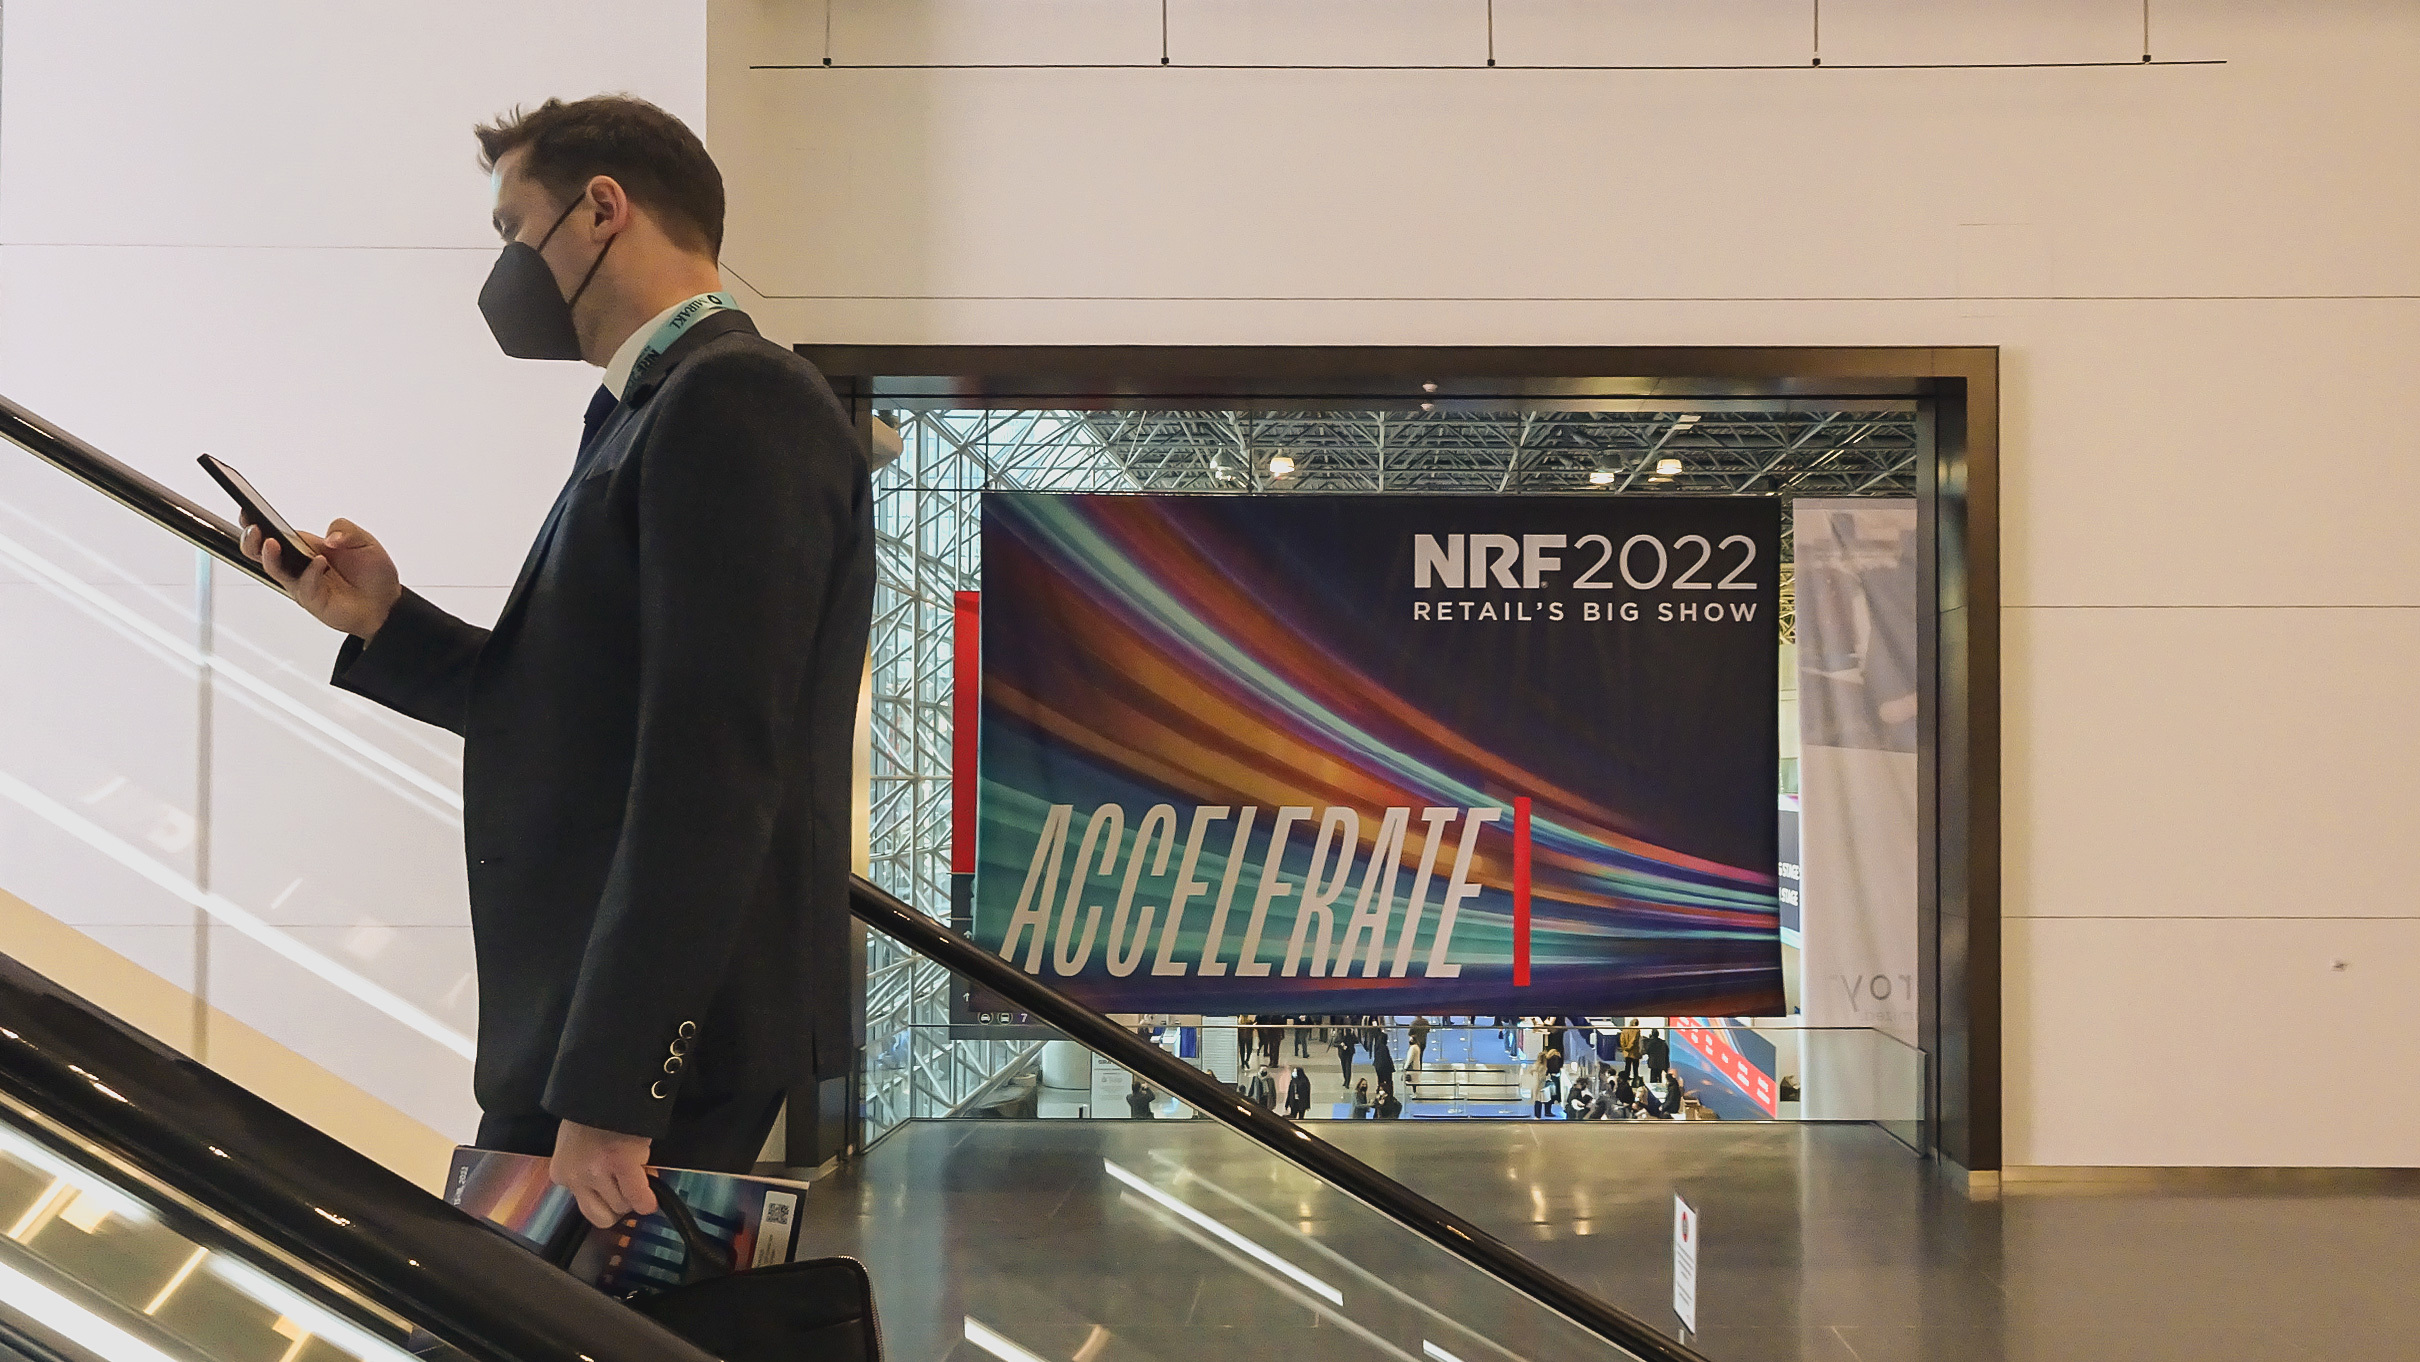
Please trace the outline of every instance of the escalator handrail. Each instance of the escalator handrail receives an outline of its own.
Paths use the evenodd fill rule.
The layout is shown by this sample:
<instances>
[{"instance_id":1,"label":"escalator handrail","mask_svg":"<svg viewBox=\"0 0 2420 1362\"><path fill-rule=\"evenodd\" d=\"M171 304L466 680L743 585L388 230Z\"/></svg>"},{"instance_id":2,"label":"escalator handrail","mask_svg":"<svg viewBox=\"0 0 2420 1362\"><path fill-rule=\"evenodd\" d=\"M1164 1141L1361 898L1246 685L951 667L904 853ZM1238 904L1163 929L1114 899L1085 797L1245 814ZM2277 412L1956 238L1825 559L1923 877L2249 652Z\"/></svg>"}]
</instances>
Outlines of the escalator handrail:
<instances>
[{"instance_id":1,"label":"escalator handrail","mask_svg":"<svg viewBox=\"0 0 2420 1362\"><path fill-rule=\"evenodd\" d=\"M24 1132L94 1171L210 1247L243 1257L246 1241L269 1249L251 1264L345 1314L344 1295L367 1300L484 1362L709 1362L708 1355L549 1264L530 1249L5 955L0 955L0 1099Z\"/></svg>"},{"instance_id":2,"label":"escalator handrail","mask_svg":"<svg viewBox=\"0 0 2420 1362\"><path fill-rule=\"evenodd\" d=\"M902 945L987 988L1048 1025L1123 1066L1191 1106L1589 1332L1651 1362L1702 1362L1702 1356L1633 1315L1587 1293L1464 1218L1430 1201L1291 1121L1248 1101L1229 1087L1058 991L860 877L853 878L851 913ZM267 581L260 567L242 556L232 524L5 399L0 397L0 434L206 551Z\"/></svg>"},{"instance_id":3,"label":"escalator handrail","mask_svg":"<svg viewBox=\"0 0 2420 1362\"><path fill-rule=\"evenodd\" d=\"M145 474L113 458L83 440L32 413L4 396L0 396L0 435L198 547L274 586L265 569L240 553L236 525Z\"/></svg>"},{"instance_id":4,"label":"escalator handrail","mask_svg":"<svg viewBox=\"0 0 2420 1362\"><path fill-rule=\"evenodd\" d=\"M1650 1362L1703 1362L1702 1355L1658 1331L1644 1321L1582 1290L1461 1216L1429 1200L1299 1125L1258 1104L1108 1017L1072 999L861 877L852 877L851 912L870 927L985 989L1316 1177L1582 1328Z\"/></svg>"}]
</instances>

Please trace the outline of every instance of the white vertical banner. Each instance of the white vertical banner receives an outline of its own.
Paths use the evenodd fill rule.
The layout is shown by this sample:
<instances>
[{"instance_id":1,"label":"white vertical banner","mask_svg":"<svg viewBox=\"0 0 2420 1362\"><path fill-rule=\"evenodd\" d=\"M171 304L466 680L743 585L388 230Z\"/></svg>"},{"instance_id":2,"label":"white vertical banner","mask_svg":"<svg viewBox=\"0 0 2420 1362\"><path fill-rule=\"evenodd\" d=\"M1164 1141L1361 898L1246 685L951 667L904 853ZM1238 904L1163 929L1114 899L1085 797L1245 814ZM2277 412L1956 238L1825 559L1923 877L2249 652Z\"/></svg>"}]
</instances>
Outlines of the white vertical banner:
<instances>
[{"instance_id":1,"label":"white vertical banner","mask_svg":"<svg viewBox=\"0 0 2420 1362\"><path fill-rule=\"evenodd\" d=\"M1699 1228L1697 1211L1676 1193L1674 1200L1673 1259L1673 1308L1687 1332L1699 1333L1696 1312L1696 1293Z\"/></svg>"},{"instance_id":2,"label":"white vertical banner","mask_svg":"<svg viewBox=\"0 0 2420 1362\"><path fill-rule=\"evenodd\" d=\"M1213 1016L1203 1018L1200 1044L1201 1066L1215 1076L1232 1084L1240 1085L1244 1080L1237 1028L1241 1018L1228 1016Z\"/></svg>"},{"instance_id":3,"label":"white vertical banner","mask_svg":"<svg viewBox=\"0 0 2420 1362\"><path fill-rule=\"evenodd\" d=\"M1901 499L1802 499L1793 503L1800 739L1802 993L1805 1025L1870 1029L1917 1044L1918 622L1919 535L1915 502ZM1801 1114L1810 1119L1904 1117L1903 1058L1876 1037L1810 1037Z\"/></svg>"},{"instance_id":4,"label":"white vertical banner","mask_svg":"<svg viewBox=\"0 0 2420 1362\"><path fill-rule=\"evenodd\" d=\"M1134 1089L1134 1077L1121 1066L1097 1053L1091 1053L1091 1069L1090 1116L1094 1119L1124 1119L1127 1115L1126 1098Z\"/></svg>"}]
</instances>

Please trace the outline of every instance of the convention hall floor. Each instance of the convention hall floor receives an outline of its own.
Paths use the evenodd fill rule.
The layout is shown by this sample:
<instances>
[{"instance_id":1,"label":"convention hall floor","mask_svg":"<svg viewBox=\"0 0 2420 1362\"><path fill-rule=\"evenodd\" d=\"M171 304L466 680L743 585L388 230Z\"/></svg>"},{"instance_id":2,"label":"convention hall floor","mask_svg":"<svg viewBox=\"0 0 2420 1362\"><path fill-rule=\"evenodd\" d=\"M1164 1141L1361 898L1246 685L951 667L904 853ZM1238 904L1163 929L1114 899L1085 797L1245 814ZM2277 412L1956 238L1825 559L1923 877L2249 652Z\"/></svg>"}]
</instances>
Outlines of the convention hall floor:
<instances>
[{"instance_id":1,"label":"convention hall floor","mask_svg":"<svg viewBox=\"0 0 2420 1362\"><path fill-rule=\"evenodd\" d=\"M1685 1124L1569 1127L1554 1123L1320 1125L1317 1132L1479 1223L1578 1283L1670 1330L1672 1194L1686 1194L1703 1217L1697 1347L1722 1362L1763 1360L2393 1358L2420 1357L2420 1196L2390 1190L2361 1195L2070 1189L1975 1202L1935 1181L1904 1147L1866 1126ZM906 1362L1037 1357L1056 1362L1252 1358L1611 1358L1469 1272L1207 1122L915 1122L815 1188L801 1223L807 1248L862 1257L873 1271L893 1356Z\"/></svg>"}]
</instances>

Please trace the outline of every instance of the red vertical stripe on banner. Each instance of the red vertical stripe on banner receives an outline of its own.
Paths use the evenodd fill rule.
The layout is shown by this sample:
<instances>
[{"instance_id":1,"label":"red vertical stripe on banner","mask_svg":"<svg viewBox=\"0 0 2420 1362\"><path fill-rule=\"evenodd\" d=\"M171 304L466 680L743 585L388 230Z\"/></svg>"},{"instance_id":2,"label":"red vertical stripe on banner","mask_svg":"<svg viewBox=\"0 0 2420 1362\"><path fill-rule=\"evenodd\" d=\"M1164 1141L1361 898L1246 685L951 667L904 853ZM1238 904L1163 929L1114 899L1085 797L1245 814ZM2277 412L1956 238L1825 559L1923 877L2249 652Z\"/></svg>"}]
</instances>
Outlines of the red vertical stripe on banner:
<instances>
[{"instance_id":1,"label":"red vertical stripe on banner","mask_svg":"<svg viewBox=\"0 0 2420 1362\"><path fill-rule=\"evenodd\" d=\"M954 597L952 742L951 872L971 875L976 869L977 759L981 677L980 620L980 592L960 590Z\"/></svg>"},{"instance_id":2,"label":"red vertical stripe on banner","mask_svg":"<svg viewBox=\"0 0 2420 1362\"><path fill-rule=\"evenodd\" d=\"M1518 987L1528 986L1531 981L1531 803L1530 797L1516 797L1514 801L1513 922L1514 984Z\"/></svg>"}]
</instances>

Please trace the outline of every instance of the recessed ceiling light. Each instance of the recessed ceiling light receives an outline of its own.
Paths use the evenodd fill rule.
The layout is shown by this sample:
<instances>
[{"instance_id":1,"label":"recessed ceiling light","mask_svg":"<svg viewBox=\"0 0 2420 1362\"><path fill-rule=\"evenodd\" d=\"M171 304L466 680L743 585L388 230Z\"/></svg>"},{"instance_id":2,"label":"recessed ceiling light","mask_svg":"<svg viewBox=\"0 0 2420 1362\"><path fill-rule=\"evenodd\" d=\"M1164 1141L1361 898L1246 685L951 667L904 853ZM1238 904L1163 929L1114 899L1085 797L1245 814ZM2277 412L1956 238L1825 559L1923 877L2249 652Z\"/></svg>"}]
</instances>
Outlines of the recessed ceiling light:
<instances>
[{"instance_id":1,"label":"recessed ceiling light","mask_svg":"<svg viewBox=\"0 0 2420 1362\"><path fill-rule=\"evenodd\" d=\"M1618 476L1613 470L1600 468L1591 471L1587 479L1592 485L1601 486L1610 485L1616 481Z\"/></svg>"},{"instance_id":2,"label":"recessed ceiling light","mask_svg":"<svg viewBox=\"0 0 2420 1362\"><path fill-rule=\"evenodd\" d=\"M1675 418L1675 426L1687 426L1697 423L1700 418L1698 414L1692 413L1682 413Z\"/></svg>"},{"instance_id":3,"label":"recessed ceiling light","mask_svg":"<svg viewBox=\"0 0 2420 1362\"><path fill-rule=\"evenodd\" d=\"M1668 478L1682 472L1682 462L1676 457L1663 457L1658 460L1655 470L1656 474Z\"/></svg>"},{"instance_id":4,"label":"recessed ceiling light","mask_svg":"<svg viewBox=\"0 0 2420 1362\"><path fill-rule=\"evenodd\" d=\"M1274 456L1270 459L1268 467L1272 476L1283 477L1292 473L1297 465L1291 456L1283 453Z\"/></svg>"}]
</instances>

